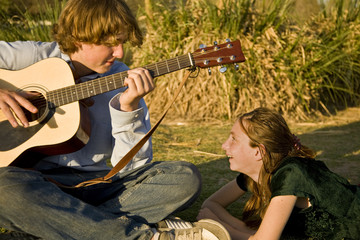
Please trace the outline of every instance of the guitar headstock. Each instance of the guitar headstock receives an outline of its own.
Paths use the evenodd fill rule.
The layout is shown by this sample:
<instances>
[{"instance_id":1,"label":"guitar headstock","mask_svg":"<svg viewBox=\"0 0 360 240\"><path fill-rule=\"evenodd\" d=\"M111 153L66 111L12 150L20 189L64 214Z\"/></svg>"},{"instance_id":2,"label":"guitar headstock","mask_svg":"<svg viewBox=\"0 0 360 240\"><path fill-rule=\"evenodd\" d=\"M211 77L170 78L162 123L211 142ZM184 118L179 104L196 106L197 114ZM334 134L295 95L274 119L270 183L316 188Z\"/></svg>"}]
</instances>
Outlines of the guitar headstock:
<instances>
[{"instance_id":1,"label":"guitar headstock","mask_svg":"<svg viewBox=\"0 0 360 240\"><path fill-rule=\"evenodd\" d=\"M226 43L217 45L216 41L214 46L208 47L201 47L193 53L193 57L195 62L195 66L202 68L207 68L215 66L223 65L232 63L235 64L239 62L244 62L245 58L243 53L241 47L240 41L238 40L231 42L227 38ZM226 67L219 70L222 72L226 71Z\"/></svg>"}]
</instances>

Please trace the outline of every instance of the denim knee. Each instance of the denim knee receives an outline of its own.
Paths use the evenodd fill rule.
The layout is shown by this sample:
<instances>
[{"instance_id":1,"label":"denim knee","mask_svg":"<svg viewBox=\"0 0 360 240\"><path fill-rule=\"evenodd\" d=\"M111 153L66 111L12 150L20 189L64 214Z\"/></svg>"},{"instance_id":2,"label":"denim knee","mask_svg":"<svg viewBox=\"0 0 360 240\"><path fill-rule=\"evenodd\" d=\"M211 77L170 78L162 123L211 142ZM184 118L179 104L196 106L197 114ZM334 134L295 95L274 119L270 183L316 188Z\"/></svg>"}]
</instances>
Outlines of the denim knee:
<instances>
[{"instance_id":1,"label":"denim knee","mask_svg":"<svg viewBox=\"0 0 360 240\"><path fill-rule=\"evenodd\" d=\"M3 200L8 205L11 198L13 202L15 197L22 197L22 194L27 191L26 189L28 185L35 183L44 182L44 179L39 172L24 169L15 167L2 167L0 170L0 192L2 192L0 199L0 205Z\"/></svg>"},{"instance_id":2,"label":"denim knee","mask_svg":"<svg viewBox=\"0 0 360 240\"><path fill-rule=\"evenodd\" d=\"M202 182L201 179L201 175L197 167L193 164L188 162L182 161L167 161L165 162L161 162L160 167L165 173L170 175L174 178L178 180L178 189L177 194L182 196L184 198L189 197L194 200L198 197L201 191Z\"/></svg>"},{"instance_id":3,"label":"denim knee","mask_svg":"<svg viewBox=\"0 0 360 240\"><path fill-rule=\"evenodd\" d=\"M4 167L0 168L0 187L4 187L12 185L23 184L27 182L29 182L43 180L43 178L40 173L36 171L28 170L16 167L12 167L11 166L7 167Z\"/></svg>"}]
</instances>

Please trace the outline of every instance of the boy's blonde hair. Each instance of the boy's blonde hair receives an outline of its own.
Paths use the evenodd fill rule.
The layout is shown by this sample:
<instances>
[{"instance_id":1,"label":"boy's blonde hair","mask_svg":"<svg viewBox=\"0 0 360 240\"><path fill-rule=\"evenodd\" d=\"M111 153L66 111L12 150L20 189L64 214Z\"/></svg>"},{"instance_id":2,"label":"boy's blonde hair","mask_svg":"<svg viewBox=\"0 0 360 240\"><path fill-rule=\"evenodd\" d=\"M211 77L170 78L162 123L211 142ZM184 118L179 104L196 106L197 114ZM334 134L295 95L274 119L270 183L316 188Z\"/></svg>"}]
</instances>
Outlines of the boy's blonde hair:
<instances>
[{"instance_id":1,"label":"boy's blonde hair","mask_svg":"<svg viewBox=\"0 0 360 240\"><path fill-rule=\"evenodd\" d=\"M140 46L142 44L143 38L142 34L135 18L126 3L122 0L69 0L63 10L59 18L58 23L54 26L53 33L54 39L58 42L61 49L64 53L69 54L73 53L77 51L79 42L96 44L100 45L102 44L111 46L115 46L126 41L130 41L134 45Z\"/></svg>"}]
</instances>

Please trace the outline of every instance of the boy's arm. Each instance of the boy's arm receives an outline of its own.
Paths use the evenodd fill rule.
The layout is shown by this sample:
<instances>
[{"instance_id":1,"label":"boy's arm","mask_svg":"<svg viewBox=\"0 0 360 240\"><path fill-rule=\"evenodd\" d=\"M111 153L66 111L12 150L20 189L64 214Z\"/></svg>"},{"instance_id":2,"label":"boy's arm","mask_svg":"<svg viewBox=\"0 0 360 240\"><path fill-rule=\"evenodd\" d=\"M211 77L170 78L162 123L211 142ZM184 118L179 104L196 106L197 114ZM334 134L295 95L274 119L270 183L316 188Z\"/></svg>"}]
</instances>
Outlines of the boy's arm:
<instances>
[{"instance_id":1,"label":"boy's arm","mask_svg":"<svg viewBox=\"0 0 360 240\"><path fill-rule=\"evenodd\" d=\"M115 139L113 151L111 158L111 163L114 167L122 158L151 128L148 110L143 99L139 102L139 109L131 112L125 112L118 110L114 107L110 107L110 110L112 122L112 134ZM120 171L122 172L133 169L138 166L142 165L151 161L152 159L152 144L151 137L138 152L127 166ZM110 104L118 101L119 95L116 95L112 100Z\"/></svg>"},{"instance_id":2,"label":"boy's arm","mask_svg":"<svg viewBox=\"0 0 360 240\"><path fill-rule=\"evenodd\" d=\"M128 70L128 76L124 83L129 87L124 92L114 97L110 103L110 110L112 122L112 133L115 140L114 148L111 159L111 162L114 167L122 158L151 128L149 113L143 97L144 96L154 89L154 85L153 80L148 71L139 67L138 69ZM129 170L149 162L152 160L152 144L150 138L139 151L132 160L121 172Z\"/></svg>"}]
</instances>

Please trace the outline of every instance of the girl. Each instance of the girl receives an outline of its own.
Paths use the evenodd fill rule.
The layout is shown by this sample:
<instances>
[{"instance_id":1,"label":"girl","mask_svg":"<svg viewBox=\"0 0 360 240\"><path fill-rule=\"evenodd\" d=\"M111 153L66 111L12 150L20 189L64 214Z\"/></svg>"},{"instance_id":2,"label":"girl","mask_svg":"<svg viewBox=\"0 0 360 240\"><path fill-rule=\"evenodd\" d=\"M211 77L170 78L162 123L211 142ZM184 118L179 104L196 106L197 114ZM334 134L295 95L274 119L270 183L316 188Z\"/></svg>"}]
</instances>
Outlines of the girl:
<instances>
[{"instance_id":1,"label":"girl","mask_svg":"<svg viewBox=\"0 0 360 240\"><path fill-rule=\"evenodd\" d=\"M233 126L229 137L222 146L229 158L231 170L240 172L237 178L227 184L207 199L203 204L197 219L211 218L220 222L226 227L233 239L277 239L286 236L296 239L312 238L317 239L360 239L360 187L351 184L345 179L330 171L323 162L314 160L315 152L301 144L300 140L290 132L287 124L280 114L265 108L258 108L251 112L240 116ZM225 208L238 199L247 191L252 193L244 208L242 221L234 217Z\"/></svg>"}]
</instances>

